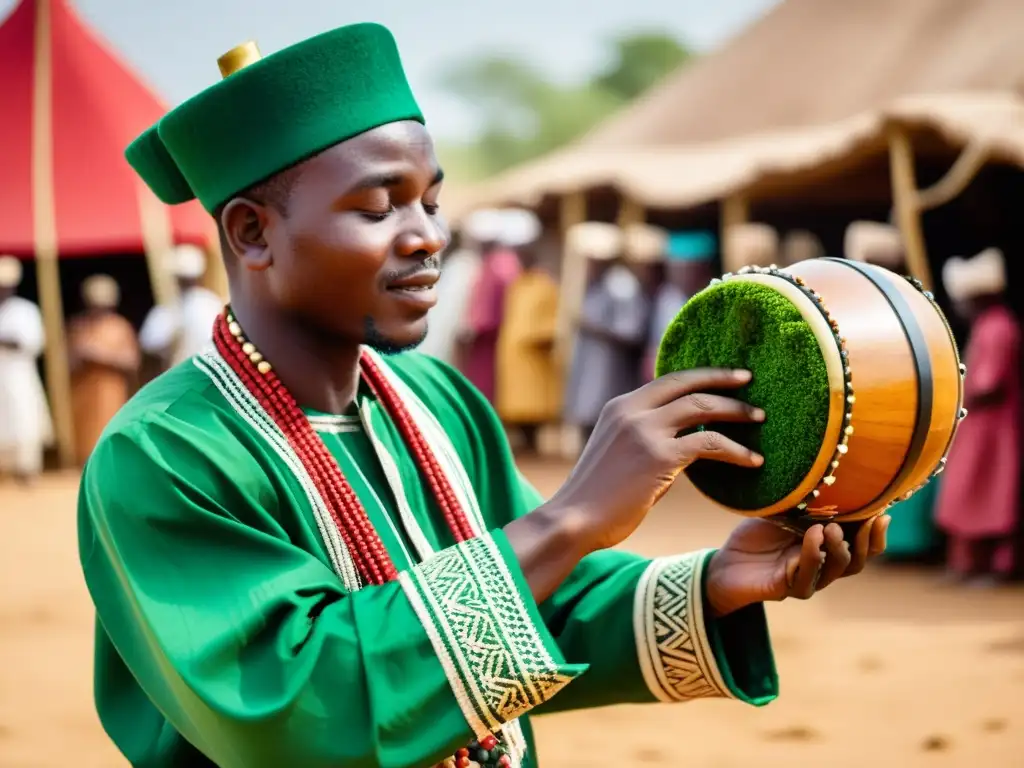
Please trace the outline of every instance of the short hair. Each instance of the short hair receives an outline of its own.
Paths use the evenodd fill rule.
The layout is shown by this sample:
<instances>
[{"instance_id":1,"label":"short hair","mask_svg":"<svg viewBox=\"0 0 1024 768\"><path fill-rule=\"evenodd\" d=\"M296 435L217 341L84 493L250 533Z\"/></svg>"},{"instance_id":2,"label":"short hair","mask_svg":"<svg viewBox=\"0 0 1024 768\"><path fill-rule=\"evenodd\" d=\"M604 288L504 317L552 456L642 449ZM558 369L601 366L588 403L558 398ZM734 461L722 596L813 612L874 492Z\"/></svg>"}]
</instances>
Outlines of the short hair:
<instances>
[{"instance_id":1,"label":"short hair","mask_svg":"<svg viewBox=\"0 0 1024 768\"><path fill-rule=\"evenodd\" d=\"M274 208L283 215L287 215L290 198L301 171L302 163L285 169L237 194L230 199L240 198L245 198L257 203ZM213 212L221 244L222 253L226 256L229 249L227 240L222 223L222 214L229 200L218 206Z\"/></svg>"}]
</instances>

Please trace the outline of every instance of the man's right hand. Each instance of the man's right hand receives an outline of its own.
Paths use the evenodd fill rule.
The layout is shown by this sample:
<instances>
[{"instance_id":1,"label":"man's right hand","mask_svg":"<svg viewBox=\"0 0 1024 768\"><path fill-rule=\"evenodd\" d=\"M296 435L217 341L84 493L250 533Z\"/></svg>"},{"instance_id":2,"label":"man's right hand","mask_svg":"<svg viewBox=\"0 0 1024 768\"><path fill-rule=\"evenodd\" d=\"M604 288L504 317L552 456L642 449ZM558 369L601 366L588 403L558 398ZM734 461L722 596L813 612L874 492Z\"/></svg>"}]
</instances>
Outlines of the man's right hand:
<instances>
[{"instance_id":1,"label":"man's right hand","mask_svg":"<svg viewBox=\"0 0 1024 768\"><path fill-rule=\"evenodd\" d=\"M763 457L715 431L696 431L678 438L679 433L702 425L724 422L759 422L764 420L764 412L739 400L705 392L740 388L750 381L750 372L725 369L697 369L665 375L629 394L614 399L606 405L578 463L561 489L545 505L573 518L573 529L586 540L585 549L591 551L615 546L631 534L686 467L699 459L709 459L746 467L761 466Z\"/></svg>"}]
</instances>

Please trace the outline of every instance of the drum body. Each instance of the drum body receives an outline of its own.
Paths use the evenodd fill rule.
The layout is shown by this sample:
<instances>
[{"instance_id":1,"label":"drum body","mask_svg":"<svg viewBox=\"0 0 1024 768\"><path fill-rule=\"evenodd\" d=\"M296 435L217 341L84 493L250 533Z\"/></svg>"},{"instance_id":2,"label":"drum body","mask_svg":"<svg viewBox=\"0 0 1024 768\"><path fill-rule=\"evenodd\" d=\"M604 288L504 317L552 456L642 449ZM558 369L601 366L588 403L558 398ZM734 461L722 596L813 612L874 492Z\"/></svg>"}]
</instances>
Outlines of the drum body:
<instances>
[{"instance_id":1,"label":"drum body","mask_svg":"<svg viewBox=\"0 0 1024 768\"><path fill-rule=\"evenodd\" d=\"M737 505L737 490L756 482L771 462L785 463L796 448L791 429L789 440L754 447L765 455L765 467L754 470L717 465L709 475L709 462L697 462L686 471L701 492L715 502L739 514L805 523L822 520L853 522L880 514L895 502L909 497L942 469L959 421L967 414L962 408L964 369L949 325L930 294L921 289L920 283L875 266L841 259L823 258L800 262L787 268L745 268L735 275L726 275L690 300L666 335L659 353L659 375L672 369L671 361L703 359L691 347L735 334L735 323L757 322L757 302L751 310L751 295L783 299L791 305L788 329L818 348L806 379L790 371L783 381L776 374L781 353L775 348L774 359L751 355L754 380L761 376L758 399L747 398L767 411L765 429L771 420L807 417L806 409L787 415L786 402L812 398L813 434L803 435L803 464L784 479L785 486L751 504ZM717 315L701 312L701 303L715 303ZM729 302L745 302L745 315L736 312ZM721 328L695 328L695 324L720 324Z\"/></svg>"}]
</instances>

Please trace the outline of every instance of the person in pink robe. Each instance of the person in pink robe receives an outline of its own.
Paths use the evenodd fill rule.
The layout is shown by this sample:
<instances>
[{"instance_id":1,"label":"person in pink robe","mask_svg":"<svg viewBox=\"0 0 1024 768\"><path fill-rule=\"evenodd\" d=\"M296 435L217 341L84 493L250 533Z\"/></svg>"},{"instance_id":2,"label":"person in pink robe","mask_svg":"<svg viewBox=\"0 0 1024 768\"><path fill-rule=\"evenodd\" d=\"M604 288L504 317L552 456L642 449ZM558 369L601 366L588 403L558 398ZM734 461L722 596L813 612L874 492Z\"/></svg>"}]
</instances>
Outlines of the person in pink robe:
<instances>
[{"instance_id":1,"label":"person in pink robe","mask_svg":"<svg viewBox=\"0 0 1024 768\"><path fill-rule=\"evenodd\" d=\"M1006 281L1003 254L992 247L970 259L951 258L943 269L943 282L958 311L971 320L971 330L965 358L966 368L964 405L969 413L960 425L951 450L939 494L936 519L949 538L948 566L952 577L987 584L1010 577L1015 565L1015 543L1019 522L1021 385L1020 374L1020 326L1004 299Z\"/></svg>"},{"instance_id":2,"label":"person in pink robe","mask_svg":"<svg viewBox=\"0 0 1024 768\"><path fill-rule=\"evenodd\" d=\"M495 403L497 347L500 328L504 319L507 292L522 270L518 254L506 243L507 212L485 212L489 215L498 214L493 220L487 218L487 225L478 236L481 258L479 273L470 300L460 368L471 383L485 395L490 402ZM467 231L471 238L474 234L472 221Z\"/></svg>"}]
</instances>

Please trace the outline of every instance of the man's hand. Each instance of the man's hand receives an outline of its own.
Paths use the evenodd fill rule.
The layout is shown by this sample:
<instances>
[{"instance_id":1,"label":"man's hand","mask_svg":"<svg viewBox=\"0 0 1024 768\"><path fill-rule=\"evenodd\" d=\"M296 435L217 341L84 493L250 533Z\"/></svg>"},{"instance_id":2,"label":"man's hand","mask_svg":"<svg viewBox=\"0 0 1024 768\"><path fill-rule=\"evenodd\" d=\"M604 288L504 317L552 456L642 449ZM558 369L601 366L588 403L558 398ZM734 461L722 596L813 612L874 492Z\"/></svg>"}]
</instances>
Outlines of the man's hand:
<instances>
[{"instance_id":1,"label":"man's hand","mask_svg":"<svg viewBox=\"0 0 1024 768\"><path fill-rule=\"evenodd\" d=\"M783 600L789 597L806 600L836 580L862 572L868 559L882 553L886 546L886 534L891 517L884 515L866 521L860 525L852 545L844 539L843 529L836 523L812 526L801 538L765 520L751 519L740 524L709 562L706 583L706 598L712 613L719 618L754 603Z\"/></svg>"},{"instance_id":2,"label":"man's hand","mask_svg":"<svg viewBox=\"0 0 1024 768\"><path fill-rule=\"evenodd\" d=\"M704 425L725 422L762 422L764 412L738 400L704 392L737 389L750 381L750 372L721 369L697 369L663 376L631 393L612 400L604 408L593 433L569 479L547 504L576 519L576 528L585 539L585 548L590 551L616 546L636 529L653 505L663 496L682 470L698 459L709 459L747 467L760 467L763 457L715 431L695 431L679 438L680 432Z\"/></svg>"}]
</instances>

